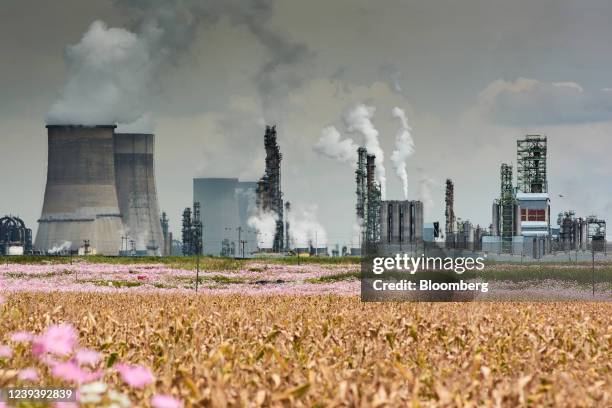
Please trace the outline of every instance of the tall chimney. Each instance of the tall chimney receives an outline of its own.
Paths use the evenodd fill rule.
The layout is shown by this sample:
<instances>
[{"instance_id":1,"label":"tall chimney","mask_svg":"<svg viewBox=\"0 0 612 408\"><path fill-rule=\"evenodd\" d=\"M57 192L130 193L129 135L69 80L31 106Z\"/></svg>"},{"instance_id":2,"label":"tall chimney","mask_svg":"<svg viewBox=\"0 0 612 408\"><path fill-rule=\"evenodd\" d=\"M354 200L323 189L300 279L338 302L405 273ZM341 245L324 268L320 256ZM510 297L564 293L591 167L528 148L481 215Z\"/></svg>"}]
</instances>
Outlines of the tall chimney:
<instances>
[{"instance_id":1,"label":"tall chimney","mask_svg":"<svg viewBox=\"0 0 612 408\"><path fill-rule=\"evenodd\" d=\"M121 245L121 232L122 226L115 185L115 176L113 146L114 125L87 126L67 125L48 125L48 158L47 181L42 212L34 248L45 253L54 248L70 242L70 250L76 250L88 241L89 249L105 255L117 255Z\"/></svg>"},{"instance_id":2,"label":"tall chimney","mask_svg":"<svg viewBox=\"0 0 612 408\"><path fill-rule=\"evenodd\" d=\"M114 138L114 156L116 184L119 208L123 217L124 233L135 242L137 252L145 251L150 255L161 255L164 241L160 221L160 213L157 196L154 169L154 135L137 133L115 133Z\"/></svg>"}]
</instances>

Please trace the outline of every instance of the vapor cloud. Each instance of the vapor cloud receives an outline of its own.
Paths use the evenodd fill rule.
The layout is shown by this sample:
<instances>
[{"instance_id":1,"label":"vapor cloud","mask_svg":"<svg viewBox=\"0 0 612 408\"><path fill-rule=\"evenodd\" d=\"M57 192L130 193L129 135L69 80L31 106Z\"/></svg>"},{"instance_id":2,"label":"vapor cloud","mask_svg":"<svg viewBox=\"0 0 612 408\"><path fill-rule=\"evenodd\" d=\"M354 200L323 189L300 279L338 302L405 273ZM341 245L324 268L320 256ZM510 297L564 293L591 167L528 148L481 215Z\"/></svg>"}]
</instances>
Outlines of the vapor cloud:
<instances>
[{"instance_id":1,"label":"vapor cloud","mask_svg":"<svg viewBox=\"0 0 612 408\"><path fill-rule=\"evenodd\" d=\"M376 178L380 185L382 198L385 199L386 195L386 171L384 165L384 152L379 141L379 133L372 122L376 109L374 107L363 104L359 104L345 114L344 119L348 131L359 133L364 136L365 146L369 154L374 154L376 157L375 161L376 165Z\"/></svg>"},{"instance_id":2,"label":"vapor cloud","mask_svg":"<svg viewBox=\"0 0 612 408\"><path fill-rule=\"evenodd\" d=\"M343 163L349 162L355 165L357 158L357 146L351 138L342 139L339 131L333 126L328 126L323 129L320 138L314 147L315 151L325 156Z\"/></svg>"},{"instance_id":3,"label":"vapor cloud","mask_svg":"<svg viewBox=\"0 0 612 408\"><path fill-rule=\"evenodd\" d=\"M392 116L400 121L400 128L396 134L395 145L395 149L392 153L390 158L397 175L401 180L405 199L408 199L408 185L407 162L408 158L414 153L414 142L411 133L412 129L409 125L405 112L400 107L395 107L392 111Z\"/></svg>"},{"instance_id":4,"label":"vapor cloud","mask_svg":"<svg viewBox=\"0 0 612 408\"><path fill-rule=\"evenodd\" d=\"M271 248L273 247L276 224L278 217L276 213L269 211L266 212L262 211L257 214L250 217L247 222L248 226L256 230L258 237L258 246L261 248Z\"/></svg>"},{"instance_id":5,"label":"vapor cloud","mask_svg":"<svg viewBox=\"0 0 612 408\"><path fill-rule=\"evenodd\" d=\"M303 248L307 247L311 244L320 248L327 246L327 232L317 219L317 206L306 206L295 208L289 213L288 219L290 224L290 234L293 246L297 248Z\"/></svg>"},{"instance_id":6,"label":"vapor cloud","mask_svg":"<svg viewBox=\"0 0 612 408\"><path fill-rule=\"evenodd\" d=\"M171 2L160 0L118 0L114 3L137 14L136 21L130 30L122 28L109 28L103 21L95 21L77 44L67 47L65 58L68 74L66 84L59 98L52 106L47 116L47 124L132 124L139 131L150 132L153 125L142 116L149 110L151 102L158 93L158 86L163 68L173 65L192 45L200 28L212 25L225 18L234 25L246 27L267 52L268 56L253 79L258 91L264 113L273 111L284 104L284 100L292 88L301 86L303 79L294 65L306 61L312 54L305 45L293 41L284 34L273 30L268 23L273 14L274 1L270 0L215 0L203 2L194 0Z\"/></svg>"},{"instance_id":7,"label":"vapor cloud","mask_svg":"<svg viewBox=\"0 0 612 408\"><path fill-rule=\"evenodd\" d=\"M137 35L122 28L110 28L102 21L94 21L78 44L67 47L65 59L68 70L68 79L59 99L52 105L46 119L48 124L71 124L98 125L135 122L145 114L145 102L149 95L152 79L158 63L152 57L149 44Z\"/></svg>"}]
</instances>

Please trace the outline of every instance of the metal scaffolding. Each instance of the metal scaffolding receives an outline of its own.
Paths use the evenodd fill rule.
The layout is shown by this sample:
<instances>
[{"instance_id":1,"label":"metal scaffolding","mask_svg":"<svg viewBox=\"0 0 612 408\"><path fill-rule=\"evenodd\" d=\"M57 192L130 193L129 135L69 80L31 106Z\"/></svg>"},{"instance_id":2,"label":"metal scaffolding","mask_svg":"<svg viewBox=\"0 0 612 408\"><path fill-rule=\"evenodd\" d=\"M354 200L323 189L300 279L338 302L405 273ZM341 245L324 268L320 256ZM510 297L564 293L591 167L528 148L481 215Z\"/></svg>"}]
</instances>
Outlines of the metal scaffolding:
<instances>
[{"instance_id":1,"label":"metal scaffolding","mask_svg":"<svg viewBox=\"0 0 612 408\"><path fill-rule=\"evenodd\" d=\"M264 142L266 153L265 166L265 172L262 178L258 181L257 190L257 200L258 208L263 212L273 212L276 217L276 225L273 246L273 252L281 252L284 248L284 226L283 203L281 185L281 166L282 155L279 147L277 143L277 134L275 126L266 126Z\"/></svg>"},{"instance_id":2,"label":"metal scaffolding","mask_svg":"<svg viewBox=\"0 0 612 408\"><path fill-rule=\"evenodd\" d=\"M501 181L499 210L500 212L500 233L502 245L502 252L511 252L512 248L512 240L515 230L515 207L514 190L512 185L513 177L513 168L511 164L502 163L500 171L500 181Z\"/></svg>"},{"instance_id":3,"label":"metal scaffolding","mask_svg":"<svg viewBox=\"0 0 612 408\"><path fill-rule=\"evenodd\" d=\"M546 168L547 148L547 140L546 136L534 135L528 135L523 139L517 141L517 182L519 190L526 193L547 193L547 172Z\"/></svg>"},{"instance_id":4,"label":"metal scaffolding","mask_svg":"<svg viewBox=\"0 0 612 408\"><path fill-rule=\"evenodd\" d=\"M456 219L454 211L454 182L450 179L446 179L445 205L445 215L446 219L445 232L446 242L453 242L455 237Z\"/></svg>"}]
</instances>

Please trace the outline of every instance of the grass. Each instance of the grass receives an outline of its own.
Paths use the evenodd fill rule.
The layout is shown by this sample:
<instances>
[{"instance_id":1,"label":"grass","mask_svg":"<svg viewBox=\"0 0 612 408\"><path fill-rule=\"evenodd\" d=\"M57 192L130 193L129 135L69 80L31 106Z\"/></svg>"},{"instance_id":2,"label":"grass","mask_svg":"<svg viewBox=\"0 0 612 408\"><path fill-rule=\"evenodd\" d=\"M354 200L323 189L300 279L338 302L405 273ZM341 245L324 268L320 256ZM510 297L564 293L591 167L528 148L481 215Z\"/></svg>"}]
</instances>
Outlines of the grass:
<instances>
[{"instance_id":1,"label":"grass","mask_svg":"<svg viewBox=\"0 0 612 408\"><path fill-rule=\"evenodd\" d=\"M325 276L311 279L307 279L306 282L311 283L331 283L340 281L351 280L359 279L360 275L360 272L346 272L348 273L343 273Z\"/></svg>"},{"instance_id":2,"label":"grass","mask_svg":"<svg viewBox=\"0 0 612 408\"><path fill-rule=\"evenodd\" d=\"M102 286L106 287L111 286L115 288L125 288L138 287L142 285L142 282L133 281L115 280L78 280L78 283L91 283L97 286Z\"/></svg>"}]
</instances>

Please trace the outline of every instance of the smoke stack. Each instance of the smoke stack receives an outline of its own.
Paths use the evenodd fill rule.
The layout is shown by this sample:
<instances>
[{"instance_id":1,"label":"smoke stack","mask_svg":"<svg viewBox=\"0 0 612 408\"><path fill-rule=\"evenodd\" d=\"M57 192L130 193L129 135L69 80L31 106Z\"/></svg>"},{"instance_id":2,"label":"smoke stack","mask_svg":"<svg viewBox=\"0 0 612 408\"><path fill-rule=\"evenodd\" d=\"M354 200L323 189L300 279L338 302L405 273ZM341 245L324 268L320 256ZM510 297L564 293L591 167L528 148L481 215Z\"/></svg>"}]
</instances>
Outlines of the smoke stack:
<instances>
[{"instance_id":1,"label":"smoke stack","mask_svg":"<svg viewBox=\"0 0 612 408\"><path fill-rule=\"evenodd\" d=\"M163 249L164 240L159 219L160 213L157 197L154 168L154 135L138 133L115 133L114 138L114 152L115 176L119 208L123 217L124 232L135 242L137 251L145 251L150 255L160 255Z\"/></svg>"},{"instance_id":2,"label":"smoke stack","mask_svg":"<svg viewBox=\"0 0 612 408\"><path fill-rule=\"evenodd\" d=\"M106 255L117 255L121 245L121 217L116 193L113 142L114 125L87 126L69 125L48 125L48 160L47 181L41 218L35 244L36 249L46 253L53 248L69 242L71 250L77 250L87 239L91 249L98 253Z\"/></svg>"}]
</instances>

